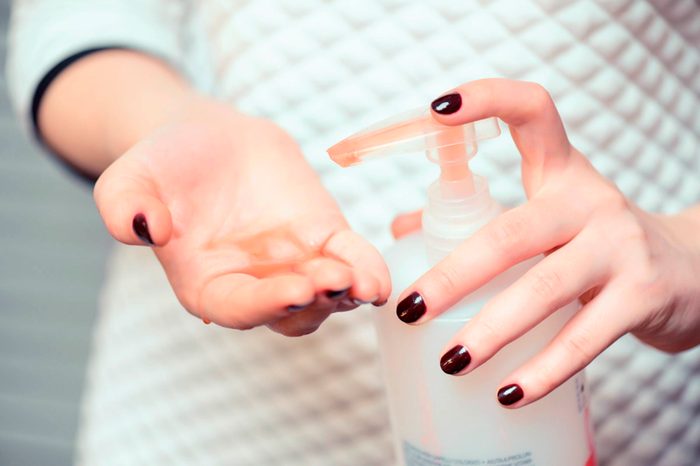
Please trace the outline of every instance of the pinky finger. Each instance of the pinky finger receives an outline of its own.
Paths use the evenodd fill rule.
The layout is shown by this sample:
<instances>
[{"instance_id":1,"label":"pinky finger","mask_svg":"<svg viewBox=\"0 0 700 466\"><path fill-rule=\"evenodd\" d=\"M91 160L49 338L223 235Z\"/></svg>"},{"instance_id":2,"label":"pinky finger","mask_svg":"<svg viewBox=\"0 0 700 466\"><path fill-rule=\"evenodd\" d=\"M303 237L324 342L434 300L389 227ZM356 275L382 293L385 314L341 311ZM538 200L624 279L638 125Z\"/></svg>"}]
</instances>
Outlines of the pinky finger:
<instances>
[{"instance_id":1,"label":"pinky finger","mask_svg":"<svg viewBox=\"0 0 700 466\"><path fill-rule=\"evenodd\" d=\"M630 324L624 317L624 312L610 312L631 308L631 299L625 288L610 283L602 292L580 310L563 328L545 349L505 379L501 384L497 394L498 401L504 406L511 408L519 408L535 401L547 395L585 367L596 357L630 329Z\"/></svg>"}]
</instances>

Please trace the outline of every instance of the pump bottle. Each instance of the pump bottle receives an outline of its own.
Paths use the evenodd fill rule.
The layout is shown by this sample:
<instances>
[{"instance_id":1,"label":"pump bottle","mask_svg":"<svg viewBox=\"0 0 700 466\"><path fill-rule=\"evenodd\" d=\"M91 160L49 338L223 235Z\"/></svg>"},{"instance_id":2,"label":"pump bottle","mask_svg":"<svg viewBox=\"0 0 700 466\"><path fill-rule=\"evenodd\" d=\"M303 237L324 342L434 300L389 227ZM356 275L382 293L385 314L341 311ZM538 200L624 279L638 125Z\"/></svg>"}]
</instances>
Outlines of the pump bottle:
<instances>
[{"instance_id":1,"label":"pump bottle","mask_svg":"<svg viewBox=\"0 0 700 466\"><path fill-rule=\"evenodd\" d=\"M375 125L340 142L328 150L332 160L344 167L357 164L371 157L421 152L440 165L440 177L428 190L421 231L399 240L384 253L392 276L393 294L388 303L377 311L375 319L388 397L397 463L406 466L496 465L501 466L587 466L596 465L583 372L576 375L541 400L519 409L505 409L496 401L496 391L501 380L545 347L577 309L575 304L567 305L501 351L490 360L465 376L457 377L445 374L440 368L439 361L445 345L490 299L514 282L542 258L536 257L516 265L469 295L443 314L424 324L415 326L404 324L396 316L396 301L398 294L471 235L504 210L490 195L487 180L471 173L468 162L476 153L479 141L500 135L498 121L492 118L458 126L446 126L435 121L428 111L416 111Z\"/></svg>"}]
</instances>

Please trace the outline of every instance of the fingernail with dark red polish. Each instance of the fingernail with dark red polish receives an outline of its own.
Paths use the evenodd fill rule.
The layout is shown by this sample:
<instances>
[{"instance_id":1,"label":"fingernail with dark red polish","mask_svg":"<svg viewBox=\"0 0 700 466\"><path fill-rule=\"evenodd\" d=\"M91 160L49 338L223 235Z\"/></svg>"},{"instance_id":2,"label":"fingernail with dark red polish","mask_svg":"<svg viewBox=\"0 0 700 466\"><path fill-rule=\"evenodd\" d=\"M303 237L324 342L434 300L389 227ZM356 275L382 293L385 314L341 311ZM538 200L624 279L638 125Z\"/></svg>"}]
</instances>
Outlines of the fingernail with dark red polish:
<instances>
[{"instance_id":1,"label":"fingernail with dark red polish","mask_svg":"<svg viewBox=\"0 0 700 466\"><path fill-rule=\"evenodd\" d=\"M471 361L471 357L466 347L460 345L456 345L442 356L440 363L441 368L446 374L454 375L460 372L468 366Z\"/></svg>"},{"instance_id":2,"label":"fingernail with dark red polish","mask_svg":"<svg viewBox=\"0 0 700 466\"><path fill-rule=\"evenodd\" d=\"M524 395L522 388L516 384L511 384L503 387L498 390L497 396L498 400L502 405L507 406L513 405L522 399Z\"/></svg>"},{"instance_id":3,"label":"fingernail with dark red polish","mask_svg":"<svg viewBox=\"0 0 700 466\"><path fill-rule=\"evenodd\" d=\"M431 108L437 113L445 115L452 114L456 112L460 109L462 103L462 99L460 93L452 93L440 97L434 100L431 104Z\"/></svg>"},{"instance_id":4,"label":"fingernail with dark red polish","mask_svg":"<svg viewBox=\"0 0 700 466\"><path fill-rule=\"evenodd\" d=\"M381 307L387 304L388 300L382 300L380 301L378 300L372 303L372 305L376 307Z\"/></svg>"},{"instance_id":5,"label":"fingernail with dark red polish","mask_svg":"<svg viewBox=\"0 0 700 466\"><path fill-rule=\"evenodd\" d=\"M401 301L397 306L397 315L400 320L406 323L413 323L420 319L426 313L426 307L422 297L418 292L413 292Z\"/></svg>"},{"instance_id":6,"label":"fingernail with dark red polish","mask_svg":"<svg viewBox=\"0 0 700 466\"><path fill-rule=\"evenodd\" d=\"M368 300L367 301L356 298L352 298L351 300L353 304L354 304L358 306L374 303L378 298L375 298Z\"/></svg>"},{"instance_id":7,"label":"fingernail with dark red polish","mask_svg":"<svg viewBox=\"0 0 700 466\"><path fill-rule=\"evenodd\" d=\"M135 233L141 240L149 245L155 245L150 234L145 216L141 213L139 213L134 216L132 224L132 228Z\"/></svg>"},{"instance_id":8,"label":"fingernail with dark red polish","mask_svg":"<svg viewBox=\"0 0 700 466\"><path fill-rule=\"evenodd\" d=\"M310 302L305 304L293 305L289 305L287 308L288 311L293 313L301 311L305 309L312 304L315 300L313 300Z\"/></svg>"},{"instance_id":9,"label":"fingernail with dark red polish","mask_svg":"<svg viewBox=\"0 0 700 466\"><path fill-rule=\"evenodd\" d=\"M329 290L325 292L326 297L330 298L328 299L338 300L346 298L349 295L350 287L347 288L339 290Z\"/></svg>"}]
</instances>

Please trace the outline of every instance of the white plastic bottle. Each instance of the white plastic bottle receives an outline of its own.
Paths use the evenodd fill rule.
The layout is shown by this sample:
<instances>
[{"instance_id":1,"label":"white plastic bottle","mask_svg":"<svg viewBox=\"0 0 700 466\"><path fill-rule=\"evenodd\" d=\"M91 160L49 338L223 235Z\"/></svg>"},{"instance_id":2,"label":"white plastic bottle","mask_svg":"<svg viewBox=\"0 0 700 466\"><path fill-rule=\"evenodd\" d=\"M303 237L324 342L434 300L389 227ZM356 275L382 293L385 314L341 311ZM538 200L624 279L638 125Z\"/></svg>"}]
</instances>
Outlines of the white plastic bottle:
<instances>
[{"instance_id":1,"label":"white plastic bottle","mask_svg":"<svg viewBox=\"0 0 700 466\"><path fill-rule=\"evenodd\" d=\"M502 350L490 360L467 375L459 377L444 374L439 365L441 353L448 341L493 297L512 283L541 258L533 258L510 269L469 295L442 315L422 325L412 326L401 322L396 315L396 296L459 244L503 210L490 196L486 180L471 174L467 162L476 152L478 140L499 135L497 120L490 119L456 127L441 126L425 111L377 125L348 138L329 149L330 157L342 166L353 165L368 157L419 151L427 152L428 158L441 164L441 177L429 189L422 231L398 241L384 253L392 275L394 294L386 305L377 311L376 322L387 389L398 464L408 466L451 466L474 465L519 466L595 466L595 459L583 373L579 373L541 400L519 409L505 409L497 402L496 391L502 379L545 347L576 309L574 304L560 310L529 332Z\"/></svg>"}]
</instances>

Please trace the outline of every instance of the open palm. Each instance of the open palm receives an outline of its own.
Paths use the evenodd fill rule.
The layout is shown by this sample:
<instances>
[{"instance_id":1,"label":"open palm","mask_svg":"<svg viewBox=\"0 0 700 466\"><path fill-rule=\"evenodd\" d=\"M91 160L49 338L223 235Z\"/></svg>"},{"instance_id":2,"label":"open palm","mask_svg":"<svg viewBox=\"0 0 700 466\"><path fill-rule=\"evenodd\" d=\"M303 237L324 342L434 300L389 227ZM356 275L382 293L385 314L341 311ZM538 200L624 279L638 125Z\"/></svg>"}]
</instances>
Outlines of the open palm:
<instances>
[{"instance_id":1,"label":"open palm","mask_svg":"<svg viewBox=\"0 0 700 466\"><path fill-rule=\"evenodd\" d=\"M302 335L314 331L331 312L352 309L361 303L385 301L391 291L388 273L379 253L366 241L350 230L340 211L290 137L271 122L242 115L221 104L205 100L189 108L185 116L159 129L130 149L103 173L95 188L95 201L110 233L118 240L128 244L151 243L179 300L188 311L204 319L230 328L245 329L265 324L284 335Z\"/></svg>"}]
</instances>

